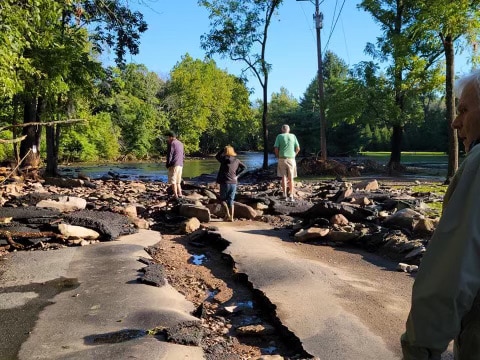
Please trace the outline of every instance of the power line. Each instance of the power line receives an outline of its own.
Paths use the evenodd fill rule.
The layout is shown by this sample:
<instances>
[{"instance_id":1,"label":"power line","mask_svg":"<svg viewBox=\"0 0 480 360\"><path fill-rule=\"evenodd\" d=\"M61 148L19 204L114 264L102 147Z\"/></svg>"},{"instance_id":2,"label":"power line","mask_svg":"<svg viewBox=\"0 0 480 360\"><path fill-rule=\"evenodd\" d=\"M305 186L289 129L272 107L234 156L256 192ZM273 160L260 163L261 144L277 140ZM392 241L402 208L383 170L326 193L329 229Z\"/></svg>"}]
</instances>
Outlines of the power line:
<instances>
[{"instance_id":1,"label":"power line","mask_svg":"<svg viewBox=\"0 0 480 360\"><path fill-rule=\"evenodd\" d=\"M341 14L346 1L347 0L343 0L343 2L337 17L333 26L332 30L329 35L328 39L324 48L324 52L327 49L329 42L337 24Z\"/></svg>"},{"instance_id":2,"label":"power line","mask_svg":"<svg viewBox=\"0 0 480 360\"><path fill-rule=\"evenodd\" d=\"M345 44L346 51L347 55L348 64L350 67L350 61L348 48L348 44L346 38L345 31L343 23L343 19L341 19L342 31Z\"/></svg>"},{"instance_id":3,"label":"power line","mask_svg":"<svg viewBox=\"0 0 480 360\"><path fill-rule=\"evenodd\" d=\"M303 6L301 6L303 14L304 14L305 20L306 22L310 24L309 27L308 27L311 33L313 39L315 39L315 35L314 35L312 26L311 25L311 19L308 19ZM302 3L301 5L303 5Z\"/></svg>"},{"instance_id":4,"label":"power line","mask_svg":"<svg viewBox=\"0 0 480 360\"><path fill-rule=\"evenodd\" d=\"M334 21L337 9L338 1L339 0L336 0L334 10L332 17L332 21L330 30L330 34L334 33L333 32L334 26L335 21Z\"/></svg>"}]
</instances>

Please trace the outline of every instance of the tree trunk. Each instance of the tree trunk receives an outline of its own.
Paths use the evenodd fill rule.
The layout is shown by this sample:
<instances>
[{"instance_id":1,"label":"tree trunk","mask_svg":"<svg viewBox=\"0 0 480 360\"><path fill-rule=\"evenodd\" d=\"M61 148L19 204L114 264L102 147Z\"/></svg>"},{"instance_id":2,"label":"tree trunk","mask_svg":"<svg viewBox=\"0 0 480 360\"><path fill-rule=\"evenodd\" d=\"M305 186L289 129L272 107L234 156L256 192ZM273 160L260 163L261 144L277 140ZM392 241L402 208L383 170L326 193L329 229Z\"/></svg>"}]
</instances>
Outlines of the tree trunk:
<instances>
[{"instance_id":1,"label":"tree trunk","mask_svg":"<svg viewBox=\"0 0 480 360\"><path fill-rule=\"evenodd\" d=\"M401 151L403 128L404 106L404 96L402 88L403 78L402 72L403 68L399 59L401 56L401 51L394 48L394 81L395 103L399 110L399 118L395 119L391 140L391 153L388 168L390 174L394 171L401 170ZM397 8L395 20L395 28L394 30L395 34L400 35L402 31L402 26L404 5L403 0L397 0Z\"/></svg>"},{"instance_id":2,"label":"tree trunk","mask_svg":"<svg viewBox=\"0 0 480 360\"><path fill-rule=\"evenodd\" d=\"M454 51L452 36L448 35L443 39L443 43L446 61L446 95L445 99L446 105L446 121L448 128L448 165L446 183L448 183L455 173L458 168L458 149L459 145L458 144L457 131L452 128L452 123L455 117L455 98L453 93L454 83Z\"/></svg>"},{"instance_id":3,"label":"tree trunk","mask_svg":"<svg viewBox=\"0 0 480 360\"><path fill-rule=\"evenodd\" d=\"M392 173L392 171L398 171L402 169L401 162L401 148L403 132L403 126L397 124L393 126L391 141L391 152L390 159L388 165L389 172Z\"/></svg>"},{"instance_id":4,"label":"tree trunk","mask_svg":"<svg viewBox=\"0 0 480 360\"><path fill-rule=\"evenodd\" d=\"M46 127L46 150L47 152L46 167L45 171L47 176L56 176L58 173L58 152L59 130L59 125L52 125Z\"/></svg>"},{"instance_id":5,"label":"tree trunk","mask_svg":"<svg viewBox=\"0 0 480 360\"><path fill-rule=\"evenodd\" d=\"M268 170L268 156L269 152L268 145L268 137L267 118L268 114L267 83L268 79L265 75L265 80L263 88L263 106L262 121L263 139L264 151L263 164L262 168L266 170L267 168Z\"/></svg>"},{"instance_id":6,"label":"tree trunk","mask_svg":"<svg viewBox=\"0 0 480 360\"><path fill-rule=\"evenodd\" d=\"M20 149L20 157L23 161L21 167L23 169L38 169L40 163L39 148L40 143L41 127L36 125L23 127L22 134L28 136L21 142ZM40 113L40 109L42 106L42 102L40 98L37 105L37 99L34 97L28 97L24 99L24 124L32 122L39 122Z\"/></svg>"},{"instance_id":7,"label":"tree trunk","mask_svg":"<svg viewBox=\"0 0 480 360\"><path fill-rule=\"evenodd\" d=\"M12 102L13 112L12 125L18 125L19 107L21 101L19 97L19 95L14 95ZM19 164L20 160L19 149L18 143L13 143L13 150L16 164ZM19 134L19 129L15 127L12 129L13 139L17 139Z\"/></svg>"}]
</instances>

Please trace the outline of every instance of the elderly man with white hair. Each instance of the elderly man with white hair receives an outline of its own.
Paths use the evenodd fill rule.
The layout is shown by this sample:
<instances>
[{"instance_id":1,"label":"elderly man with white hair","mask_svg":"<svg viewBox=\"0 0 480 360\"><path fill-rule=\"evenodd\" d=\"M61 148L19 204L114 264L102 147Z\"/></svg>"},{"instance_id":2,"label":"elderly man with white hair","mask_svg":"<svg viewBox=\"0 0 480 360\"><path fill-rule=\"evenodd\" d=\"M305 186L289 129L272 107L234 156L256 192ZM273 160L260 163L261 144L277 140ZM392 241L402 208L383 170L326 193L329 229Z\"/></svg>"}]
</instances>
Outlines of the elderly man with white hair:
<instances>
[{"instance_id":1,"label":"elderly man with white hair","mask_svg":"<svg viewBox=\"0 0 480 360\"><path fill-rule=\"evenodd\" d=\"M439 359L448 346L450 341L454 340L454 355L456 360L480 360L480 145L480 69L457 81L455 91L458 98L457 115L451 126L458 131L459 139L463 142L467 155L450 183L444 198L442 215L422 260L413 288L411 309L406 324L406 332L402 335L401 342L405 360L416 360Z\"/></svg>"}]
</instances>

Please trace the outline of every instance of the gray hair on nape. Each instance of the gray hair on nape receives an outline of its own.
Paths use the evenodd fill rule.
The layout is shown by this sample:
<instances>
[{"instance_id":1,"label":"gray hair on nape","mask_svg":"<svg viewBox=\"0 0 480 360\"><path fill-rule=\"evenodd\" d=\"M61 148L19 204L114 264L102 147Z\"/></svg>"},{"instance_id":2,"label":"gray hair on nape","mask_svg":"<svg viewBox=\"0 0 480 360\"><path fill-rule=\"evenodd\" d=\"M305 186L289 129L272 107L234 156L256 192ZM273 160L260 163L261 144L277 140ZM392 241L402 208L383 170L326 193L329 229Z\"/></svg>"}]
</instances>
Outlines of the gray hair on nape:
<instances>
[{"instance_id":1,"label":"gray hair on nape","mask_svg":"<svg viewBox=\"0 0 480 360\"><path fill-rule=\"evenodd\" d=\"M475 87L477 91L477 95L479 99L479 107L480 105L480 69L477 69L466 75L456 80L454 87L454 90L457 98L461 97L463 92L465 89L469 84L473 84Z\"/></svg>"},{"instance_id":2,"label":"gray hair on nape","mask_svg":"<svg viewBox=\"0 0 480 360\"><path fill-rule=\"evenodd\" d=\"M286 125L286 124L282 126L282 132L289 132L290 130L290 129L289 125Z\"/></svg>"}]
</instances>

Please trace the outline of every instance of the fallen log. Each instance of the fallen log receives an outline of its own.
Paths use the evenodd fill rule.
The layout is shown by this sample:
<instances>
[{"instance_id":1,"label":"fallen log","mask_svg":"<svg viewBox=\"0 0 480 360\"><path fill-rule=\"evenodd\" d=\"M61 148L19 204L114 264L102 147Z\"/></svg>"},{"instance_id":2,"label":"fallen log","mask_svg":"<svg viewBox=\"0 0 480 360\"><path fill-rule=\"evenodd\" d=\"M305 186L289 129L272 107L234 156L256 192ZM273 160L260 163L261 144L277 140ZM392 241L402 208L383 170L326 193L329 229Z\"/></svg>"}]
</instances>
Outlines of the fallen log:
<instances>
[{"instance_id":1,"label":"fallen log","mask_svg":"<svg viewBox=\"0 0 480 360\"><path fill-rule=\"evenodd\" d=\"M63 236L54 232L47 231L41 232L13 232L6 230L0 230L0 238L5 238L12 247L16 249L24 249L25 246L13 240L14 239L42 238L48 238L46 237L54 238L63 242L66 242Z\"/></svg>"}]
</instances>

